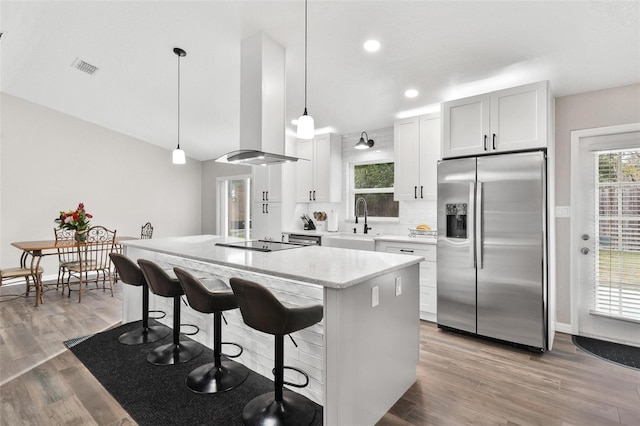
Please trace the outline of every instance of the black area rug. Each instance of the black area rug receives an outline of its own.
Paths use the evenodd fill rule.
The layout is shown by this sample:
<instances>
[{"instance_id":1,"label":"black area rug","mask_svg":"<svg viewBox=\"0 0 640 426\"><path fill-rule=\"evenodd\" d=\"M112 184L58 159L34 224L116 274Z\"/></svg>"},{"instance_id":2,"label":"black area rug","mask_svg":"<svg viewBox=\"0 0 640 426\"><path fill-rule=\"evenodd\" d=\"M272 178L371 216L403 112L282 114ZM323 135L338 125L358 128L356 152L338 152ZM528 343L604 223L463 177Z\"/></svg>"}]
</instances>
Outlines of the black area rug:
<instances>
[{"instance_id":1,"label":"black area rug","mask_svg":"<svg viewBox=\"0 0 640 426\"><path fill-rule=\"evenodd\" d=\"M139 425L242 425L241 415L244 405L256 396L273 390L274 382L250 370L247 380L235 389L217 394L197 394L190 391L184 383L189 372L199 366L213 361L213 351L206 347L201 355L186 363L168 366L158 366L148 363L146 359L147 353L154 347L172 340L171 334L159 342L137 345L125 345L118 342L118 335L142 326L140 322L134 322L92 336L70 348L75 355ZM316 415L312 425L322 425L323 421L322 406L316 404ZM155 325L160 324L150 320Z\"/></svg>"},{"instance_id":2,"label":"black area rug","mask_svg":"<svg viewBox=\"0 0 640 426\"><path fill-rule=\"evenodd\" d=\"M602 359L635 369L640 369L640 348L617 343L600 340L587 337L574 335L572 338L573 342L576 346L593 355Z\"/></svg>"}]
</instances>

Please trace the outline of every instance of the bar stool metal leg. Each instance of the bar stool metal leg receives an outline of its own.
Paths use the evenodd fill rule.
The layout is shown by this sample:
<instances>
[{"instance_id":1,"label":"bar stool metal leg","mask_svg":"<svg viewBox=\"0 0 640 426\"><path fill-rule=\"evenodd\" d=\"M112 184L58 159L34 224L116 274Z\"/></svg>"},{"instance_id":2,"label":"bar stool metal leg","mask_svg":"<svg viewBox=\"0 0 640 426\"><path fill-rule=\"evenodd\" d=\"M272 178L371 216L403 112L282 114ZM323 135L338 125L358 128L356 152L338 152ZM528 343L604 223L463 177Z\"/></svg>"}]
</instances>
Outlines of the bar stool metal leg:
<instances>
[{"instance_id":1,"label":"bar stool metal leg","mask_svg":"<svg viewBox=\"0 0 640 426\"><path fill-rule=\"evenodd\" d=\"M249 372L245 366L239 363L229 360L222 360L222 315L220 311L213 314L214 322L214 362L206 364L195 369L189 373L186 380L186 384L189 389L197 393L217 393L227 391L236 387L245 381Z\"/></svg>"},{"instance_id":2,"label":"bar stool metal leg","mask_svg":"<svg viewBox=\"0 0 640 426\"><path fill-rule=\"evenodd\" d=\"M149 326L148 322L149 316L149 297L148 286L146 283L140 287L142 287L143 297L142 328L130 332L124 333L119 336L119 342L128 345L134 345L146 343L151 343L162 339L168 335L171 332L169 328L164 326Z\"/></svg>"},{"instance_id":3,"label":"bar stool metal leg","mask_svg":"<svg viewBox=\"0 0 640 426\"><path fill-rule=\"evenodd\" d=\"M308 425L312 423L315 417L315 406L308 398L283 388L284 380L284 335L275 335L275 390L257 397L250 401L243 409L242 420L245 425L260 426L295 425Z\"/></svg>"},{"instance_id":4,"label":"bar stool metal leg","mask_svg":"<svg viewBox=\"0 0 640 426\"><path fill-rule=\"evenodd\" d=\"M187 362L201 354L204 348L197 343L192 341L179 341L180 329L180 306L181 296L174 296L174 303L173 338L173 343L160 346L152 350L147 357L147 361L156 365L170 365Z\"/></svg>"}]
</instances>

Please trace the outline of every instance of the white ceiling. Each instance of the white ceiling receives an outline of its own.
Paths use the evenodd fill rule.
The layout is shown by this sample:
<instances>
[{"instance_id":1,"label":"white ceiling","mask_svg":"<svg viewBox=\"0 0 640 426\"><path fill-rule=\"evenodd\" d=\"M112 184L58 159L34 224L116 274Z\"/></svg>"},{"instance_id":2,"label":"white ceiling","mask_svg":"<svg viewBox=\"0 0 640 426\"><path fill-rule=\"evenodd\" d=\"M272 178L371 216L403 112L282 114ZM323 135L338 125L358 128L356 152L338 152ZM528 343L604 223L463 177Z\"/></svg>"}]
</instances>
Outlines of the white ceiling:
<instances>
[{"instance_id":1,"label":"white ceiling","mask_svg":"<svg viewBox=\"0 0 640 426\"><path fill-rule=\"evenodd\" d=\"M181 63L181 146L192 159L209 160L239 147L240 41L262 30L286 48L286 125L302 113L304 100L304 1L32 1L0 1L1 91L6 92L171 150L177 139L177 58L171 50L177 46L188 51ZM432 110L442 101L540 80L549 80L555 97L640 82L640 1L493 1L308 1L308 110L318 127L345 134L392 126L394 119ZM71 67L76 57L100 68L92 77ZM383 43L380 52L365 53L362 43L372 37ZM410 87L420 90L418 98L406 99L402 93Z\"/></svg>"}]
</instances>

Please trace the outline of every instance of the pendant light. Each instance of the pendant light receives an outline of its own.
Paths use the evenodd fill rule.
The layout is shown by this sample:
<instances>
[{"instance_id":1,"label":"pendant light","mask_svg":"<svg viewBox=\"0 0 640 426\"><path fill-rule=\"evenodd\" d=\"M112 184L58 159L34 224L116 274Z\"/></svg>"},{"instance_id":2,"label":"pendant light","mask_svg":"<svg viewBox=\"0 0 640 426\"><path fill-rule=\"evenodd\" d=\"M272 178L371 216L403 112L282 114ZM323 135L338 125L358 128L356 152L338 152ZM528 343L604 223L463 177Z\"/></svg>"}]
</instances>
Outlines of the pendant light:
<instances>
[{"instance_id":1,"label":"pendant light","mask_svg":"<svg viewBox=\"0 0 640 426\"><path fill-rule=\"evenodd\" d=\"M178 56L178 70L177 77L178 75L177 91L178 95L177 102L177 148L173 150L172 156L172 160L173 164L185 164L186 160L185 156L185 152L180 148L180 58L186 56L186 51L177 47L172 50Z\"/></svg>"},{"instance_id":2,"label":"pendant light","mask_svg":"<svg viewBox=\"0 0 640 426\"><path fill-rule=\"evenodd\" d=\"M353 147L356 149L367 149L373 147L374 143L373 139L369 139L367 133L363 131L360 138L358 143Z\"/></svg>"},{"instance_id":3,"label":"pendant light","mask_svg":"<svg viewBox=\"0 0 640 426\"><path fill-rule=\"evenodd\" d=\"M305 105L303 114L297 119L297 137L300 139L312 139L314 136L314 121L312 117L308 115L307 110L307 0L305 0L305 65L304 88L304 105Z\"/></svg>"}]
</instances>

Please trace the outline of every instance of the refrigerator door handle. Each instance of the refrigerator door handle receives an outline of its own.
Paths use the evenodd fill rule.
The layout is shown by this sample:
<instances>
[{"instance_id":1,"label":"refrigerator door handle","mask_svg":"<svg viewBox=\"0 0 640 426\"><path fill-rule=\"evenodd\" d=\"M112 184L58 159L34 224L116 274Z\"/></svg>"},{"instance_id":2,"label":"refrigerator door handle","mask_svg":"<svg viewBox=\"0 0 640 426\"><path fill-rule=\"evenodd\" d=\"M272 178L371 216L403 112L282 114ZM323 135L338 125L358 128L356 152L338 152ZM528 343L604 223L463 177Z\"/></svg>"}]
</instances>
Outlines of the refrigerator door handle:
<instances>
[{"instance_id":1,"label":"refrigerator door handle","mask_svg":"<svg viewBox=\"0 0 640 426\"><path fill-rule=\"evenodd\" d=\"M470 264L472 268L476 268L476 262L475 243L476 239L475 230L475 217L476 213L475 209L476 195L476 182L469 182L469 206L467 214L467 222L469 242L469 252Z\"/></svg>"},{"instance_id":2,"label":"refrigerator door handle","mask_svg":"<svg viewBox=\"0 0 640 426\"><path fill-rule=\"evenodd\" d=\"M476 185L476 194L475 192L476 200L475 205L476 209L475 214L475 226L476 258L477 268L482 270L483 266L483 219L483 213L482 182L478 181Z\"/></svg>"}]
</instances>

